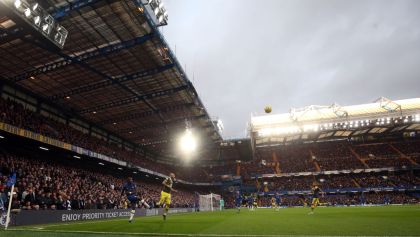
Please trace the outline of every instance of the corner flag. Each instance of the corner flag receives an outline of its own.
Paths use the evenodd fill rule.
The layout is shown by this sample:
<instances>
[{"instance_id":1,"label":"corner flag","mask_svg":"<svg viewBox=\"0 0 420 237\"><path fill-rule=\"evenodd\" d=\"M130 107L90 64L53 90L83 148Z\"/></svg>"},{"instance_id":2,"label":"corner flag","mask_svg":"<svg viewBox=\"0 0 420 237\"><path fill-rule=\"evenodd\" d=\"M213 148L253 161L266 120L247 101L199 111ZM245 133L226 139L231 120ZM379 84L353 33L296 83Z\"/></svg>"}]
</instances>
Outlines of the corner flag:
<instances>
[{"instance_id":1,"label":"corner flag","mask_svg":"<svg viewBox=\"0 0 420 237\"><path fill-rule=\"evenodd\" d=\"M16 174L14 171L9 177L9 178L7 181L6 186L11 188L10 189L9 202L6 217L5 226L5 230L7 230L10 220L10 213L12 201L14 193L14 186L16 182Z\"/></svg>"}]
</instances>

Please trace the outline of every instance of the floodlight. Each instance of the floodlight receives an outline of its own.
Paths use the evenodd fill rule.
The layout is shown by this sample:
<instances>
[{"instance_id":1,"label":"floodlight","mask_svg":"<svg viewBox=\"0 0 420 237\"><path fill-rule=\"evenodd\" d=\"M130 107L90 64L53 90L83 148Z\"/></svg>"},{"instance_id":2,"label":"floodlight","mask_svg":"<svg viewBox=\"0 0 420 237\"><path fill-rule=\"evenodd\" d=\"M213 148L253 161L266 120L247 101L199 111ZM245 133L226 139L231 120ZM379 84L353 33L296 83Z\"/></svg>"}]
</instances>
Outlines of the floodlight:
<instances>
[{"instance_id":1,"label":"floodlight","mask_svg":"<svg viewBox=\"0 0 420 237\"><path fill-rule=\"evenodd\" d=\"M19 0L17 0L14 2L14 5L18 10L22 4L23 3Z\"/></svg>"},{"instance_id":2,"label":"floodlight","mask_svg":"<svg viewBox=\"0 0 420 237\"><path fill-rule=\"evenodd\" d=\"M24 10L24 14L26 17L30 17L31 13L31 10L28 8Z\"/></svg>"},{"instance_id":3,"label":"floodlight","mask_svg":"<svg viewBox=\"0 0 420 237\"><path fill-rule=\"evenodd\" d=\"M45 17L44 20L45 23L44 24L42 27L43 32L48 35L51 33L54 23L54 18L50 15L49 15Z\"/></svg>"},{"instance_id":4,"label":"floodlight","mask_svg":"<svg viewBox=\"0 0 420 237\"><path fill-rule=\"evenodd\" d=\"M157 5L154 9L154 14L157 15L159 14L160 9Z\"/></svg>"},{"instance_id":5,"label":"floodlight","mask_svg":"<svg viewBox=\"0 0 420 237\"><path fill-rule=\"evenodd\" d=\"M164 21L164 16L161 14L158 18L158 22L161 23Z\"/></svg>"},{"instance_id":6,"label":"floodlight","mask_svg":"<svg viewBox=\"0 0 420 237\"><path fill-rule=\"evenodd\" d=\"M180 147L182 151L186 153L190 153L195 151L197 147L197 142L190 129L186 129L186 130L183 136L181 137L180 142Z\"/></svg>"},{"instance_id":7,"label":"floodlight","mask_svg":"<svg viewBox=\"0 0 420 237\"><path fill-rule=\"evenodd\" d=\"M35 25L39 26L40 22L40 16L36 16L35 18L34 16L34 21Z\"/></svg>"}]
</instances>

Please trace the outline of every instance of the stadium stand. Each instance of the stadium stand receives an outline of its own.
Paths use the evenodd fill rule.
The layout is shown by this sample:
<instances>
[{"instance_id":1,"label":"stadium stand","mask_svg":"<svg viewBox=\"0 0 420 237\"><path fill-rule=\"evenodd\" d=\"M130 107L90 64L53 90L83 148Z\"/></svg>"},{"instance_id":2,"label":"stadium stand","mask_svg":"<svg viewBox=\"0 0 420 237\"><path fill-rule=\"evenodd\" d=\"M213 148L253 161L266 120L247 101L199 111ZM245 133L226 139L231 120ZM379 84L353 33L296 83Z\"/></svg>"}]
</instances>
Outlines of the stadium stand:
<instances>
[{"instance_id":1,"label":"stadium stand","mask_svg":"<svg viewBox=\"0 0 420 237\"><path fill-rule=\"evenodd\" d=\"M313 154L313 157L319 165L321 170L335 170L356 169L365 168L362 162L355 157L351 152L347 144L334 142L327 143L322 143L311 146L310 148Z\"/></svg>"},{"instance_id":2,"label":"stadium stand","mask_svg":"<svg viewBox=\"0 0 420 237\"><path fill-rule=\"evenodd\" d=\"M261 183L267 182L268 191L276 192L277 191L300 191L309 190L312 185L316 183L324 189L341 189L356 188L360 187L365 188L391 187L412 188L420 185L419 173L413 173L406 171L399 172L387 173L389 172L371 173L347 174L343 174L308 176L296 176L272 178L265 178L258 182ZM258 186L255 181L250 180L245 184ZM262 185L259 191L263 191L264 187Z\"/></svg>"},{"instance_id":3,"label":"stadium stand","mask_svg":"<svg viewBox=\"0 0 420 237\"><path fill-rule=\"evenodd\" d=\"M281 147L277 152L280 165L280 169L282 173L289 173L307 171L307 172L316 171L316 168L309 151L308 147L292 146L286 147Z\"/></svg>"},{"instance_id":4,"label":"stadium stand","mask_svg":"<svg viewBox=\"0 0 420 237\"><path fill-rule=\"evenodd\" d=\"M8 100L0 99L1 116L0 121L50 137L94 151L103 154L138 165L145 168L165 174L175 171L173 167L150 160L135 152L127 150L114 144L87 134L85 134L69 126L37 114L29 110L24 108L22 104L16 102L9 99ZM198 167L193 168L195 169L185 168L177 169L180 177L193 181L204 181L209 180L208 176Z\"/></svg>"},{"instance_id":5,"label":"stadium stand","mask_svg":"<svg viewBox=\"0 0 420 237\"><path fill-rule=\"evenodd\" d=\"M403 155L411 159L417 163L420 164L420 151L419 149L420 145L420 141L413 141L409 140L407 141L391 143L390 145L393 146L403 154L401 155Z\"/></svg>"},{"instance_id":6,"label":"stadium stand","mask_svg":"<svg viewBox=\"0 0 420 237\"><path fill-rule=\"evenodd\" d=\"M18 209L20 208L29 210L48 209L67 210L90 209L103 209L126 208L128 204L125 195L121 196L121 188L125 180L121 174L117 176L105 173L98 172L97 170L66 165L51 161L51 159L41 159L19 155L10 154L2 150L0 162L0 192L3 194L6 190L4 185L8 176L12 171L17 173L16 195L13 201L13 209ZM153 178L148 180L136 180L144 198L153 206L159 197L162 185ZM173 197L173 203L174 207L193 207L195 202L193 189L185 189L181 188Z\"/></svg>"},{"instance_id":7,"label":"stadium stand","mask_svg":"<svg viewBox=\"0 0 420 237\"><path fill-rule=\"evenodd\" d=\"M302 172L319 171L342 170L372 168L395 167L400 167L416 165L393 149L390 146L387 142L371 144L367 143L362 145L350 142L327 142L308 145L291 145L278 148L271 148L271 152L260 152L259 154L261 159L271 159L273 151L277 154L279 160L281 173L289 173ZM414 161L417 156L415 142L411 142L412 145L403 145L402 149L412 149L407 156L412 157ZM360 161L351 151L352 148L361 158ZM402 143L395 143L398 147ZM318 164L319 170L316 169Z\"/></svg>"}]
</instances>

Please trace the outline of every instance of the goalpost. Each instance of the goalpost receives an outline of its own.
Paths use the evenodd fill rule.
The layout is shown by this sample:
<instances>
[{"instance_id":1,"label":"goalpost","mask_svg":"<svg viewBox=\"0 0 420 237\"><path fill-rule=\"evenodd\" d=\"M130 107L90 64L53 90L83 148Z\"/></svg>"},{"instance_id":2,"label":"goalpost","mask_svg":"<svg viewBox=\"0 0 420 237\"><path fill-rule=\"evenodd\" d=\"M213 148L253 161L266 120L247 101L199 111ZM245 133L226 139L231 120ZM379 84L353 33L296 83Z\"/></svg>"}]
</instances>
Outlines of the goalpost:
<instances>
[{"instance_id":1,"label":"goalpost","mask_svg":"<svg viewBox=\"0 0 420 237\"><path fill-rule=\"evenodd\" d=\"M199 210L202 211L215 211L220 210L220 205L221 195L211 193L207 195L199 195Z\"/></svg>"}]
</instances>

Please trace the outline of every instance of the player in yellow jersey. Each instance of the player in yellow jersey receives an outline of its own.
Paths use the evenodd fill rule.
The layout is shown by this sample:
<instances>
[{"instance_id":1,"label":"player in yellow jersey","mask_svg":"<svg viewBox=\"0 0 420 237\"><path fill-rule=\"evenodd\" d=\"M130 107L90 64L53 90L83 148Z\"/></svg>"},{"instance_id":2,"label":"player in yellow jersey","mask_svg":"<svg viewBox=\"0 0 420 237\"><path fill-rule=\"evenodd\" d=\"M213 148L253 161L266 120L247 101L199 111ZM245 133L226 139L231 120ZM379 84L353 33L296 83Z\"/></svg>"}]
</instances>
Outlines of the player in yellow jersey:
<instances>
[{"instance_id":1,"label":"player in yellow jersey","mask_svg":"<svg viewBox=\"0 0 420 237\"><path fill-rule=\"evenodd\" d=\"M255 192L252 196L252 206L251 210L256 210L258 207L258 196Z\"/></svg>"},{"instance_id":2,"label":"player in yellow jersey","mask_svg":"<svg viewBox=\"0 0 420 237\"><path fill-rule=\"evenodd\" d=\"M311 208L311 212L307 213L310 214L314 214L314 210L319 204L319 196L322 192L322 190L316 185L315 184L312 188L313 197L312 199ZM322 195L323 197L323 194Z\"/></svg>"},{"instance_id":3,"label":"player in yellow jersey","mask_svg":"<svg viewBox=\"0 0 420 237\"><path fill-rule=\"evenodd\" d=\"M271 200L271 208L276 208L276 201L275 197L272 197Z\"/></svg>"},{"instance_id":4,"label":"player in yellow jersey","mask_svg":"<svg viewBox=\"0 0 420 237\"><path fill-rule=\"evenodd\" d=\"M173 184L175 180L175 175L174 173L170 173L169 177L168 177L162 182L163 186L163 190L162 188L160 199L157 205L163 207L164 209L163 218L165 221L170 207L171 201L171 192L176 192L175 188L174 190L173 188Z\"/></svg>"}]
</instances>

